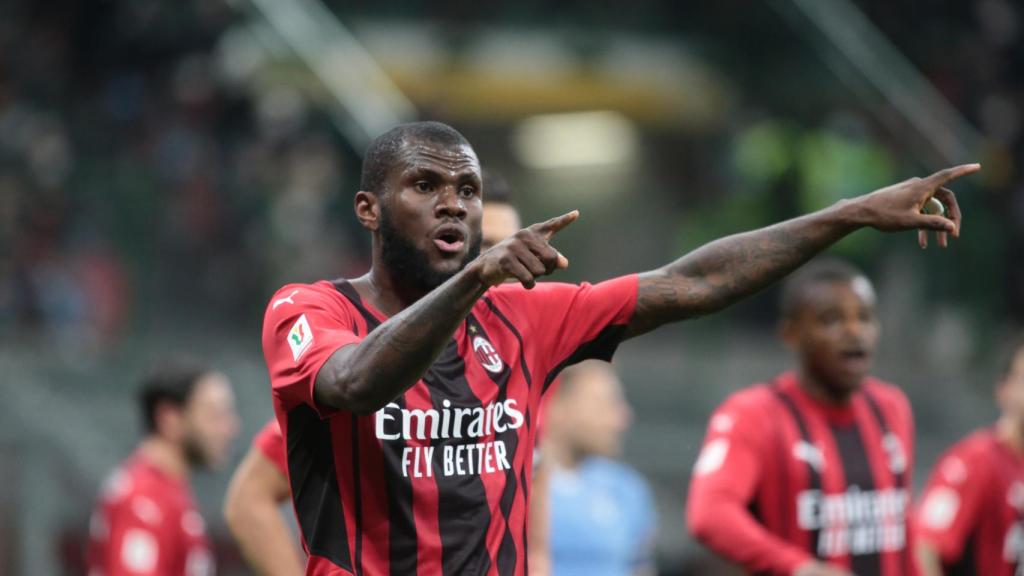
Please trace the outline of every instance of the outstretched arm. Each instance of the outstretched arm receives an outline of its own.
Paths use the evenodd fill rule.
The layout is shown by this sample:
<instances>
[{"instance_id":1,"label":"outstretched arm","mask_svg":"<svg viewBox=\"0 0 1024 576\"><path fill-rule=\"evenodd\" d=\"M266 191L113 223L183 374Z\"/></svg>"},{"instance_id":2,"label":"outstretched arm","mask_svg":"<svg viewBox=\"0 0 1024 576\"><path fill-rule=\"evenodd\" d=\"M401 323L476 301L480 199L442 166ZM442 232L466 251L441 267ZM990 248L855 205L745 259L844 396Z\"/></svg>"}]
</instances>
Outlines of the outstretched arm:
<instances>
[{"instance_id":1,"label":"outstretched arm","mask_svg":"<svg viewBox=\"0 0 1024 576\"><path fill-rule=\"evenodd\" d=\"M937 231L940 245L945 246L947 233L959 236L960 212L954 194L944 187L947 182L980 169L978 164L969 164L946 169L925 178L914 178L851 200L844 200L826 209L764 228L716 240L661 268L640 275L637 306L625 337L640 335L666 323L700 316L720 310L760 290L793 270L827 247L859 228L870 227L885 231L916 229ZM948 217L921 213L923 206L933 196L942 202ZM923 247L927 245L925 236L918 240Z\"/></svg>"},{"instance_id":2,"label":"outstretched arm","mask_svg":"<svg viewBox=\"0 0 1024 576\"><path fill-rule=\"evenodd\" d=\"M455 331L487 288L514 278L528 288L533 288L536 278L568 266L568 261L548 243L553 235L577 219L579 213L574 211L524 229L482 254L456 275L401 312L380 325L360 342L339 348L317 373L314 389L317 404L366 415L382 407L416 383L438 356Z\"/></svg>"}]
</instances>

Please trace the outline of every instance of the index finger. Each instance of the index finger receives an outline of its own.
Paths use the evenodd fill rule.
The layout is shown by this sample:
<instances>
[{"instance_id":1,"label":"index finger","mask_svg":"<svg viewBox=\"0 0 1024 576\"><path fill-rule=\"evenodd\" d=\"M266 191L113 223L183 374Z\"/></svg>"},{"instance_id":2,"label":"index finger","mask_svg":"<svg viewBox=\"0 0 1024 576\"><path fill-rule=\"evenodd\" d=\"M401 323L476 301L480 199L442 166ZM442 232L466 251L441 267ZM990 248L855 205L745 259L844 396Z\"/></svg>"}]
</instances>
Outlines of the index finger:
<instances>
[{"instance_id":1,"label":"index finger","mask_svg":"<svg viewBox=\"0 0 1024 576\"><path fill-rule=\"evenodd\" d=\"M577 209L563 215L552 218L542 223L535 224L531 226L547 240L576 220L580 214Z\"/></svg>"},{"instance_id":2,"label":"index finger","mask_svg":"<svg viewBox=\"0 0 1024 576\"><path fill-rule=\"evenodd\" d=\"M927 179L937 186L941 186L953 180L980 170L981 165L977 163L971 163L952 167L941 170L930 175Z\"/></svg>"}]
</instances>

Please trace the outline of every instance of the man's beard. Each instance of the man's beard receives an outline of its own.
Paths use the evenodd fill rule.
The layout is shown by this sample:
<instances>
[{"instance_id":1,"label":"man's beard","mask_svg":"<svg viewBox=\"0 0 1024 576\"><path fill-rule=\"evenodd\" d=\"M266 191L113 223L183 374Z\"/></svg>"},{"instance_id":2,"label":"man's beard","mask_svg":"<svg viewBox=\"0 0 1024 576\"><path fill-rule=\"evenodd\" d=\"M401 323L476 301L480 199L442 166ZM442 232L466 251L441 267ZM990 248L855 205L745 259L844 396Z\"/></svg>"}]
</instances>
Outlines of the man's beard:
<instances>
[{"instance_id":1,"label":"man's beard","mask_svg":"<svg viewBox=\"0 0 1024 576\"><path fill-rule=\"evenodd\" d=\"M203 451L200 440L192 433L188 433L185 438L183 444L183 449L186 460L190 468L195 469L206 469L211 467L211 463L206 453Z\"/></svg>"},{"instance_id":2,"label":"man's beard","mask_svg":"<svg viewBox=\"0 0 1024 576\"><path fill-rule=\"evenodd\" d=\"M419 249L399 230L394 226L386 209L382 209L379 232L381 240L381 257L388 271L405 287L424 294L436 288L452 277L480 254L482 236L479 232L468 240L469 246L465 256L457 269L450 272L440 271L431 266L428 255Z\"/></svg>"}]
</instances>

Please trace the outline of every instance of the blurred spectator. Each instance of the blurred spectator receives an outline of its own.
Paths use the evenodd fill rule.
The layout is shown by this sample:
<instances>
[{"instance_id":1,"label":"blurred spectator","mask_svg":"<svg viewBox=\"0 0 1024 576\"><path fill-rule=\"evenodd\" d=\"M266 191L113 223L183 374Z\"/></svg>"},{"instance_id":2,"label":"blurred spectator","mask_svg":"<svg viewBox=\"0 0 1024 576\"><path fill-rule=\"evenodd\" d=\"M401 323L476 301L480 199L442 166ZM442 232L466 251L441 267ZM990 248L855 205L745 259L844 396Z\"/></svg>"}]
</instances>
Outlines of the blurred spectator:
<instances>
[{"instance_id":1,"label":"blurred spectator","mask_svg":"<svg viewBox=\"0 0 1024 576\"><path fill-rule=\"evenodd\" d=\"M542 441L543 467L548 491L546 505L549 511L548 544L551 574L560 576L654 574L653 547L657 520L650 488L641 475L624 463L616 461L621 452L622 437L630 424L631 412L622 394L620 380L609 364L598 361L587 361L565 370L546 408L544 437Z\"/></svg>"}]
</instances>

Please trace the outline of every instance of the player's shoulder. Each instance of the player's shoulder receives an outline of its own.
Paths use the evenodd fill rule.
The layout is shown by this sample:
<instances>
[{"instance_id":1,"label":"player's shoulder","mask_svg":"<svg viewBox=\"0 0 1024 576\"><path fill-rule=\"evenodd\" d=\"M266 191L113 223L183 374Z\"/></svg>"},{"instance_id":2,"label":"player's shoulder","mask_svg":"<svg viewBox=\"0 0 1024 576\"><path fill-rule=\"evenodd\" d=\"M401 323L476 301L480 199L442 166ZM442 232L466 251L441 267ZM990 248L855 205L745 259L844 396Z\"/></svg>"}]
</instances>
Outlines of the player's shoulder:
<instances>
[{"instance_id":1,"label":"player's shoulder","mask_svg":"<svg viewBox=\"0 0 1024 576\"><path fill-rule=\"evenodd\" d=\"M267 308L268 312L289 304L293 305L329 299L333 301L338 299L340 295L334 284L326 279L311 283L293 283L287 284L275 291L268 301Z\"/></svg>"},{"instance_id":2,"label":"player's shoulder","mask_svg":"<svg viewBox=\"0 0 1024 576\"><path fill-rule=\"evenodd\" d=\"M258 445L262 444L277 443L283 442L283 433L276 418L271 418L257 433L254 437L253 443Z\"/></svg>"},{"instance_id":3,"label":"player's shoulder","mask_svg":"<svg viewBox=\"0 0 1024 576\"><path fill-rule=\"evenodd\" d=\"M767 407L774 406L778 401L769 384L758 383L737 390L728 395L717 408L716 412L757 413L763 413Z\"/></svg>"},{"instance_id":4,"label":"player's shoulder","mask_svg":"<svg viewBox=\"0 0 1024 576\"><path fill-rule=\"evenodd\" d=\"M740 435L749 439L763 438L769 426L779 420L771 416L772 411L780 407L778 399L767 384L754 384L731 393L716 408L709 419L707 427L708 437Z\"/></svg>"},{"instance_id":5,"label":"player's shoulder","mask_svg":"<svg viewBox=\"0 0 1024 576\"><path fill-rule=\"evenodd\" d=\"M485 298L490 299L496 303L515 303L537 301L577 291L586 284L581 285L559 282L537 282L532 289L527 289L517 282L511 282L490 287L485 294Z\"/></svg>"},{"instance_id":6,"label":"player's shoulder","mask_svg":"<svg viewBox=\"0 0 1024 576\"><path fill-rule=\"evenodd\" d=\"M997 461L991 454L996 448L997 441L990 429L980 429L971 433L948 448L940 457L933 472L936 477L947 484L954 486L965 483L970 477L976 485L978 479L986 474L990 463Z\"/></svg>"},{"instance_id":7,"label":"player's shoulder","mask_svg":"<svg viewBox=\"0 0 1024 576\"><path fill-rule=\"evenodd\" d=\"M944 454L944 458L952 456L962 459L968 463L973 463L988 460L991 456L992 452L997 449L998 441L990 428L984 428L973 431L969 434L950 446Z\"/></svg>"},{"instance_id":8,"label":"player's shoulder","mask_svg":"<svg viewBox=\"0 0 1024 576\"><path fill-rule=\"evenodd\" d=\"M182 507L181 495L177 487L137 456L125 462L108 476L102 487L102 497L108 507L120 509L147 524L158 525L162 522L164 517L177 511Z\"/></svg>"}]
</instances>

